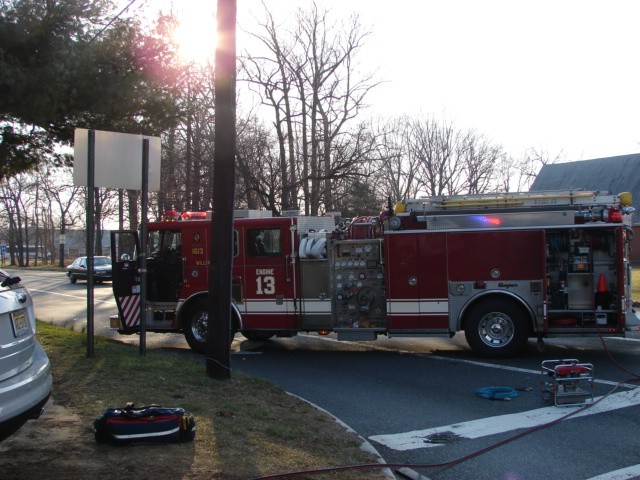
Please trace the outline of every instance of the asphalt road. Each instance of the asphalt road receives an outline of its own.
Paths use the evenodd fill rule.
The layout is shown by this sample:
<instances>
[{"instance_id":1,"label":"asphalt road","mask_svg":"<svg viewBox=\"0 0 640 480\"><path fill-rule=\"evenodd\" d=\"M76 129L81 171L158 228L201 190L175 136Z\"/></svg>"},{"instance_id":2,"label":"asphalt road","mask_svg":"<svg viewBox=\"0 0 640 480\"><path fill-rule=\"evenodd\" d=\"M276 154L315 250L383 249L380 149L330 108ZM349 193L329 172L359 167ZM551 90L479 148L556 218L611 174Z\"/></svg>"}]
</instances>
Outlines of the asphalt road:
<instances>
[{"instance_id":1,"label":"asphalt road","mask_svg":"<svg viewBox=\"0 0 640 480\"><path fill-rule=\"evenodd\" d=\"M472 479L523 479L562 478L568 480L640 478L640 390L624 387L587 409L561 421L556 420L581 407L558 407L542 400L540 364L545 359L577 358L580 362L593 363L596 399L610 392L616 383L633 378L640 373L640 342L638 338L620 339L572 339L549 340L541 353L531 341L527 354L519 358L500 361L481 360L473 356L460 334L453 338L381 339L375 342L337 342L333 338L303 335L290 339L273 339L265 343L243 342L239 334L233 345L232 370L265 378L330 412L355 430L372 444L388 463L409 464L422 475L435 480ZM81 322L86 315L86 284L71 285L60 272L19 272L33 295L38 319L60 323L66 318ZM116 336L108 327L108 316L116 312L109 283L95 287L95 331L97 335ZM520 388L519 396L509 401L493 401L475 396L476 389L491 386ZM186 342L178 334L148 334L149 349L157 346L186 348ZM137 344L137 335L123 338Z\"/></svg>"}]
</instances>

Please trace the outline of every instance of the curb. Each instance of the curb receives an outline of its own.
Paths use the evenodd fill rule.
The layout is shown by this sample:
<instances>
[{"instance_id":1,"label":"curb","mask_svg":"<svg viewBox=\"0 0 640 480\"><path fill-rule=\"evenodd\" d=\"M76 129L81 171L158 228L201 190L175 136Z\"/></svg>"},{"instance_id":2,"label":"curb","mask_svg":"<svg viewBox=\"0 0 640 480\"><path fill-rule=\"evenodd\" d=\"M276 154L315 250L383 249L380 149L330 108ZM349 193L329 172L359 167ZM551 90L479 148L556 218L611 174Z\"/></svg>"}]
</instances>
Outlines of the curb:
<instances>
[{"instance_id":1,"label":"curb","mask_svg":"<svg viewBox=\"0 0 640 480\"><path fill-rule=\"evenodd\" d=\"M378 463L383 464L387 463L382 456L369 441L362 437L361 435L348 425L337 417L321 407L295 394L285 391L285 393L308 404L314 408L326 414L332 418L347 431L355 434L361 439L362 443L360 449L372 454L378 458ZM384 473L388 480L397 480L397 478L389 468L381 468L380 471Z\"/></svg>"},{"instance_id":2,"label":"curb","mask_svg":"<svg viewBox=\"0 0 640 480\"><path fill-rule=\"evenodd\" d=\"M61 321L45 320L41 320L45 323L63 328L81 333L85 333L86 331L87 322L86 319L81 319L78 318L74 319Z\"/></svg>"}]
</instances>

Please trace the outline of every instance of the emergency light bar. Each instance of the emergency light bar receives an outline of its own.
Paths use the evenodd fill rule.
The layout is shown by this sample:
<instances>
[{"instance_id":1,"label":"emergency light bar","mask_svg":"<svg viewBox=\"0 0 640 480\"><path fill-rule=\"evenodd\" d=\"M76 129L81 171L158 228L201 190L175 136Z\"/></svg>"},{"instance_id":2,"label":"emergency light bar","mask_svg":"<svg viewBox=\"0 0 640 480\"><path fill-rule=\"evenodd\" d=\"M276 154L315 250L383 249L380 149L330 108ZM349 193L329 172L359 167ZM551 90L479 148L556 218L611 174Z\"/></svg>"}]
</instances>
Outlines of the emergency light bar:
<instances>
[{"instance_id":1,"label":"emergency light bar","mask_svg":"<svg viewBox=\"0 0 640 480\"><path fill-rule=\"evenodd\" d=\"M170 210L165 212L161 215L160 221L165 222L175 221L179 219L180 215L177 211L174 210Z\"/></svg>"},{"instance_id":2,"label":"emergency light bar","mask_svg":"<svg viewBox=\"0 0 640 480\"><path fill-rule=\"evenodd\" d=\"M180 217L182 221L183 220L202 220L209 219L209 213L211 212L206 212L202 211L202 212L187 211L182 213Z\"/></svg>"},{"instance_id":3,"label":"emergency light bar","mask_svg":"<svg viewBox=\"0 0 640 480\"><path fill-rule=\"evenodd\" d=\"M502 221L499 217L491 215L472 215L472 221L478 222L478 226L494 227L498 227L502 225Z\"/></svg>"},{"instance_id":4,"label":"emergency light bar","mask_svg":"<svg viewBox=\"0 0 640 480\"><path fill-rule=\"evenodd\" d=\"M200 212L188 211L181 213L174 210L170 210L163 213L160 218L160 222L168 222L190 220L206 220L211 219L211 212Z\"/></svg>"}]
</instances>

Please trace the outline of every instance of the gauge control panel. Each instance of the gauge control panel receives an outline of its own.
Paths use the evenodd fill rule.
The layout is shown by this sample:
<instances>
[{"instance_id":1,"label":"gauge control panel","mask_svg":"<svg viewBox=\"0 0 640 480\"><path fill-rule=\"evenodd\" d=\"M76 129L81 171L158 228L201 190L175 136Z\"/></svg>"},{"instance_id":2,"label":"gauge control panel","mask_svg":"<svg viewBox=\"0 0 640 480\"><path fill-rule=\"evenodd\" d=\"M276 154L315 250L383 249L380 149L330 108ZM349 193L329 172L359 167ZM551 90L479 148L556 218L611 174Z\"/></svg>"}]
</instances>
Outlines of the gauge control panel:
<instances>
[{"instance_id":1,"label":"gauge control panel","mask_svg":"<svg viewBox=\"0 0 640 480\"><path fill-rule=\"evenodd\" d=\"M384 328L386 324L386 305L384 285L384 273L382 265L382 239L363 239L361 240L350 240L336 241L332 250L331 267L331 280L332 298L334 303L335 327L340 328Z\"/></svg>"}]
</instances>

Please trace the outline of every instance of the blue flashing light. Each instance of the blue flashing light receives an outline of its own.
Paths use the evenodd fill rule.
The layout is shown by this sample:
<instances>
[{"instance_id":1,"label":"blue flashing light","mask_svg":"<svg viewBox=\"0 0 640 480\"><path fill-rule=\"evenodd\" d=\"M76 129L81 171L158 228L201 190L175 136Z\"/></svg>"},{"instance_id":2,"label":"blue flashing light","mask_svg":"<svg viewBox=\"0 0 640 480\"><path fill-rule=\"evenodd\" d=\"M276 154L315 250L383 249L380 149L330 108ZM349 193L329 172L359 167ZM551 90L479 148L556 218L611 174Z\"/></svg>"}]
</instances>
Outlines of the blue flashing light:
<instances>
[{"instance_id":1,"label":"blue flashing light","mask_svg":"<svg viewBox=\"0 0 640 480\"><path fill-rule=\"evenodd\" d=\"M475 215L471 217L474 222L480 226L489 227L496 227L502 225L502 220L498 217L486 215Z\"/></svg>"}]
</instances>

